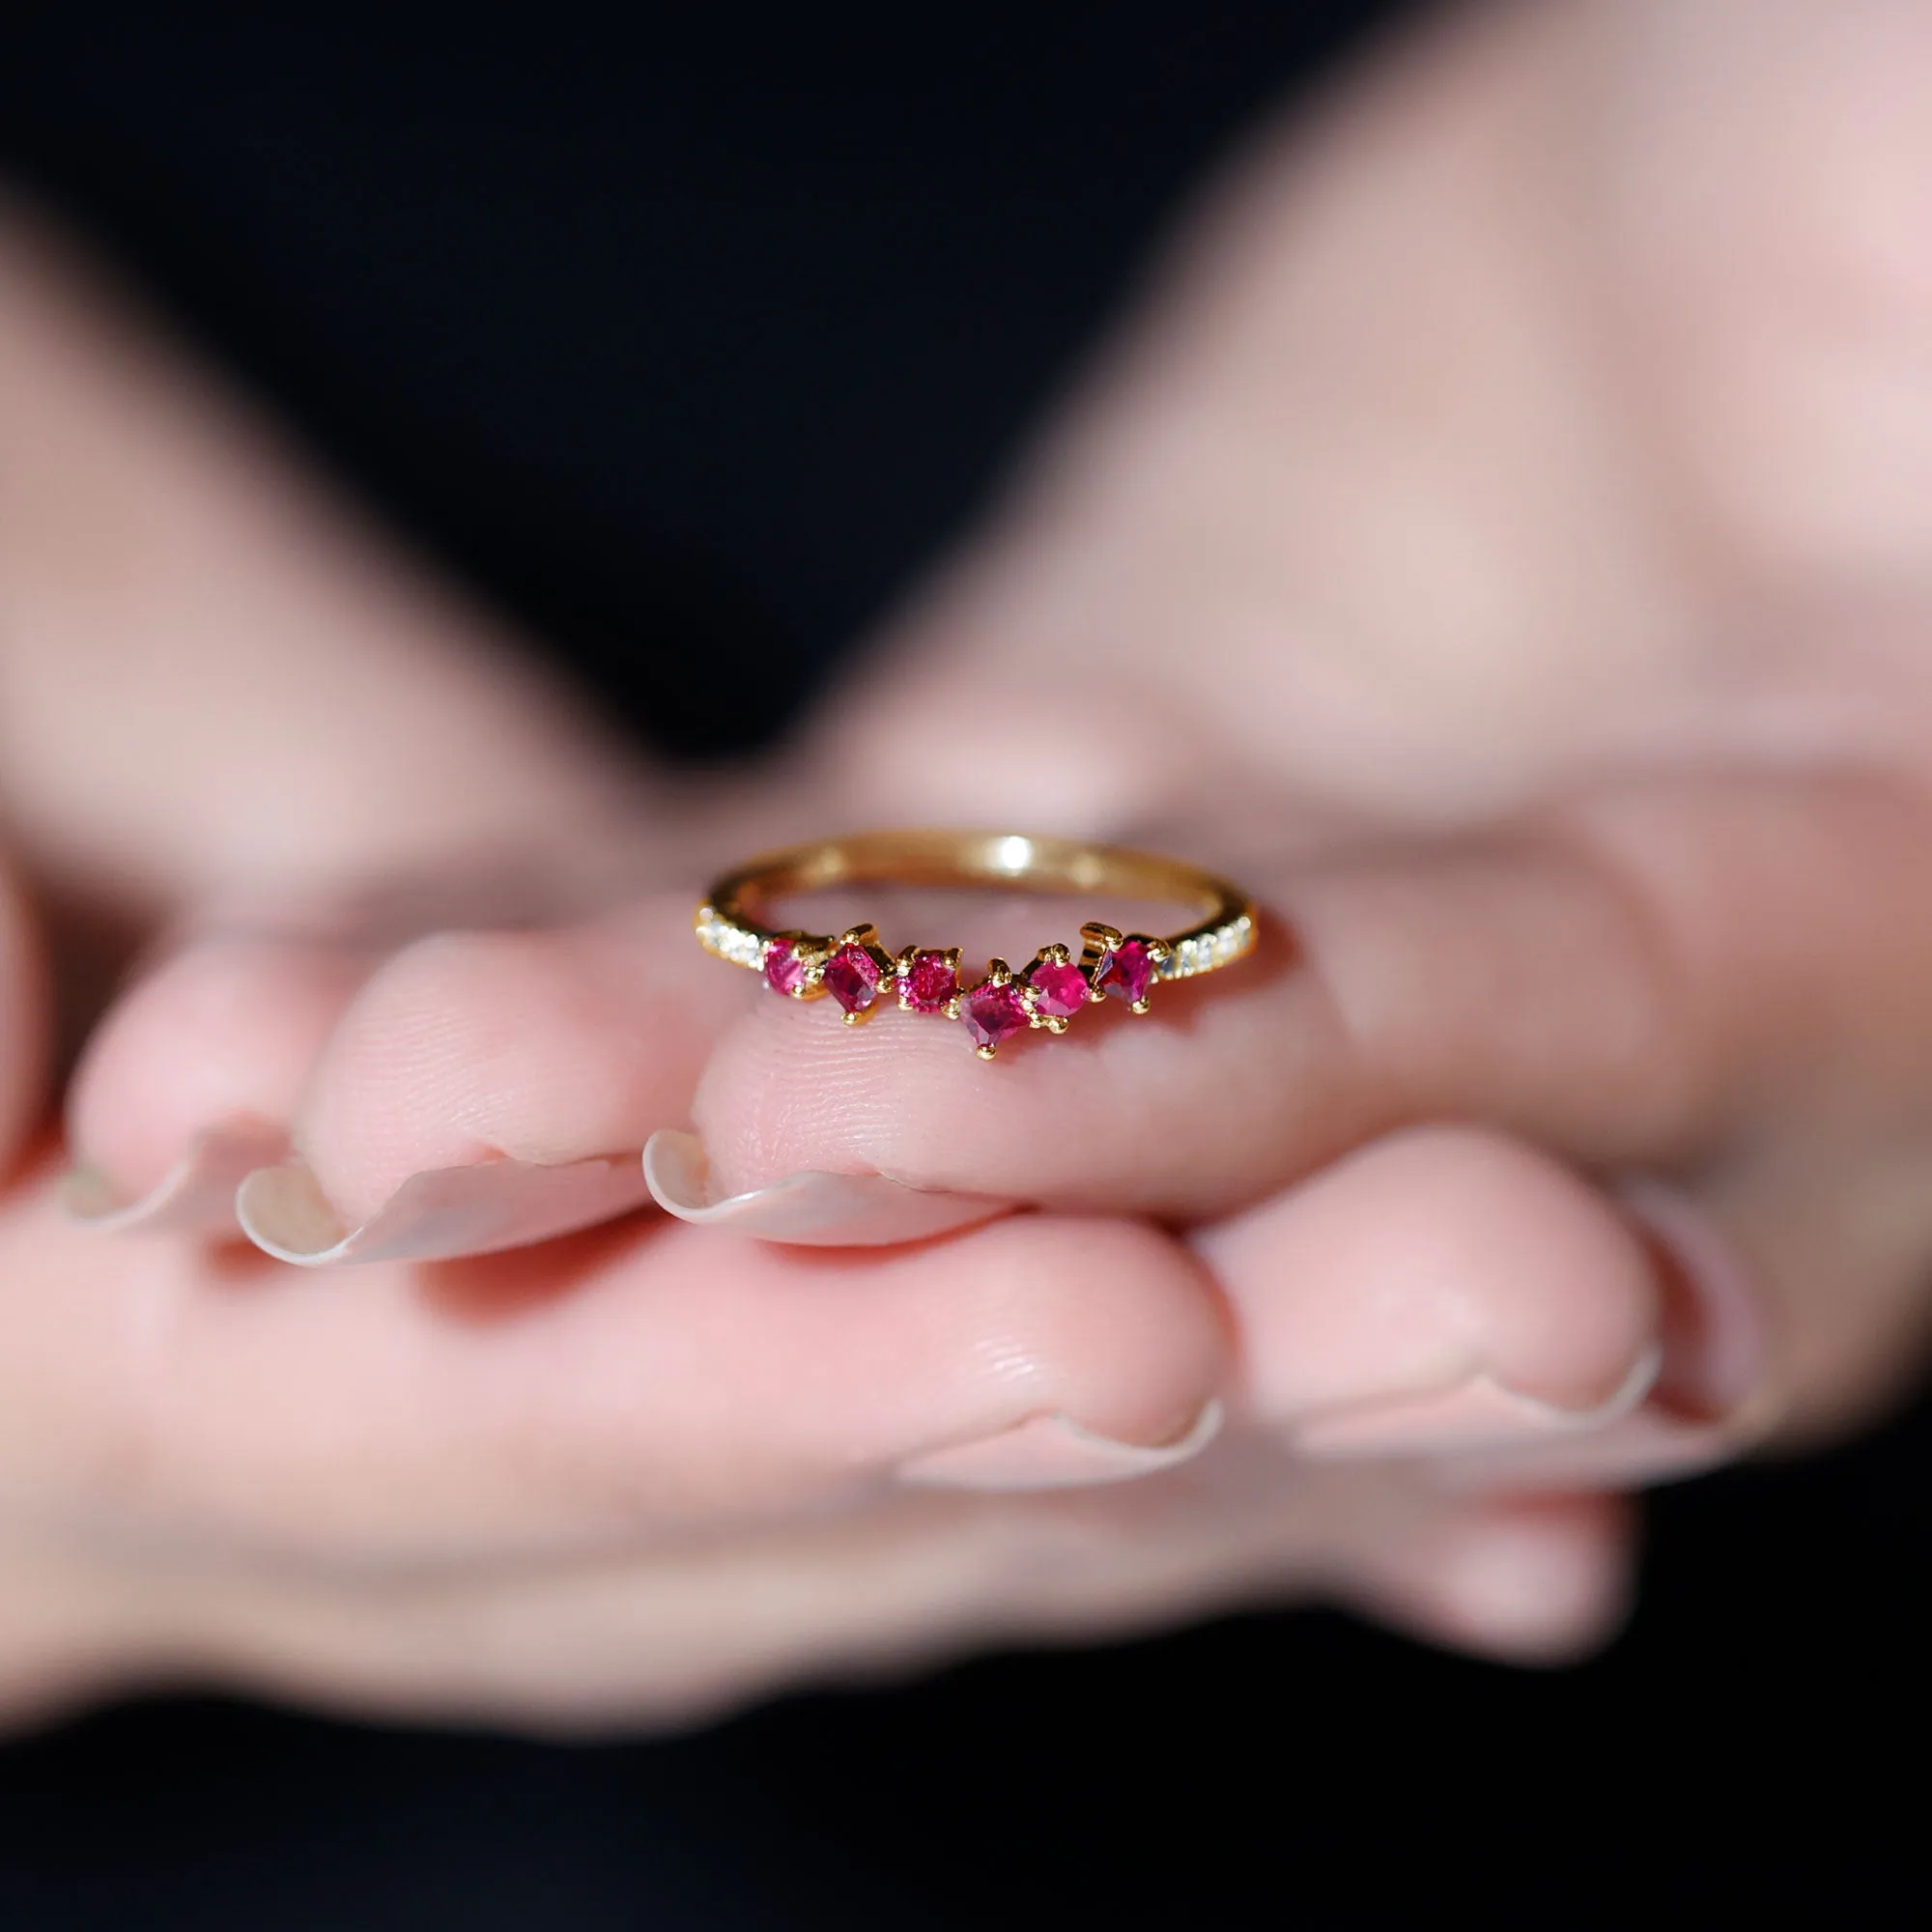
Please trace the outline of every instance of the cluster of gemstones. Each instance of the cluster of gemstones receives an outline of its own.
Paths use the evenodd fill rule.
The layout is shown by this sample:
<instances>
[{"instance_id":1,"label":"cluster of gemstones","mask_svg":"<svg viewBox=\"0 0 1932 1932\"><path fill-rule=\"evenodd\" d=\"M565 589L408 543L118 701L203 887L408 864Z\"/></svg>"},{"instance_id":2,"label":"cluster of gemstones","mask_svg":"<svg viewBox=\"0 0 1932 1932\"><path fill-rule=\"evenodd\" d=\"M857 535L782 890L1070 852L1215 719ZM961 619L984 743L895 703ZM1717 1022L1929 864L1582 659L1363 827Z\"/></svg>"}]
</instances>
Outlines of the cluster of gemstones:
<instances>
[{"instance_id":1,"label":"cluster of gemstones","mask_svg":"<svg viewBox=\"0 0 1932 1932\"><path fill-rule=\"evenodd\" d=\"M791 931L765 940L760 964L765 981L775 992L797 1000L829 996L841 1008L845 1024L861 1024L893 995L902 1010L942 1014L963 1024L980 1058L991 1060L1002 1042L1026 1029L1062 1033L1083 1006L1115 997L1136 1013L1148 1012L1152 983L1173 954L1167 940L1128 933L1095 923L1082 926L1083 953L1077 964L1062 943L1042 948L1024 971L1016 974L1004 960L993 958L983 979L969 988L959 983L960 950L903 949L896 956L885 952L871 924L856 925L834 940Z\"/></svg>"}]
</instances>

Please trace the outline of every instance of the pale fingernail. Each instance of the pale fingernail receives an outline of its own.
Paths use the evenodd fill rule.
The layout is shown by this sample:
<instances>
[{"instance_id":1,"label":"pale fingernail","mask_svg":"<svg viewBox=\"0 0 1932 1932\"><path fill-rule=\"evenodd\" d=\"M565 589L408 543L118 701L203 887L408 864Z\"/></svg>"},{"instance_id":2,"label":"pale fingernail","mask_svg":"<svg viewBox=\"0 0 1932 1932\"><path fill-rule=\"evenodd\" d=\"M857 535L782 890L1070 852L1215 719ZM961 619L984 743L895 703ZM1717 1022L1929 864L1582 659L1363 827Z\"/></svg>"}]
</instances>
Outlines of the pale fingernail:
<instances>
[{"instance_id":1,"label":"pale fingernail","mask_svg":"<svg viewBox=\"0 0 1932 1932\"><path fill-rule=\"evenodd\" d=\"M721 1196L713 1192L705 1150L696 1134L663 1129L652 1136L643 1150L643 1172L652 1196L662 1208L683 1221L773 1241L812 1246L873 1246L915 1241L989 1220L1018 1205L1009 1198L917 1189L881 1176L806 1171L738 1195Z\"/></svg>"},{"instance_id":2,"label":"pale fingernail","mask_svg":"<svg viewBox=\"0 0 1932 1932\"><path fill-rule=\"evenodd\" d=\"M1175 1467L1195 1458L1218 1435L1224 1418L1221 1403L1210 1400L1181 1438L1162 1445L1141 1445L1101 1435L1059 1412L1037 1415L993 1435L929 1452L900 1466L898 1480L911 1485L1008 1492L1094 1486L1129 1481Z\"/></svg>"},{"instance_id":3,"label":"pale fingernail","mask_svg":"<svg viewBox=\"0 0 1932 1932\"><path fill-rule=\"evenodd\" d=\"M634 1155L614 1155L548 1166L503 1158L466 1166L421 1172L408 1178L375 1214L356 1228L346 1226L305 1164L293 1162L249 1173L235 1197L235 1210L243 1233L259 1247L279 1260L308 1266L384 1261L431 1261L484 1254L534 1243L597 1224L640 1206L649 1195Z\"/></svg>"},{"instance_id":4,"label":"pale fingernail","mask_svg":"<svg viewBox=\"0 0 1932 1932\"><path fill-rule=\"evenodd\" d=\"M1445 1491L1462 1493L1528 1488L1550 1492L1623 1492L1695 1475L1733 1459L1747 1445L1748 1435L1724 1425L1688 1423L1650 1406L1612 1422L1595 1432L1570 1437L1488 1445L1433 1463L1431 1481Z\"/></svg>"},{"instance_id":5,"label":"pale fingernail","mask_svg":"<svg viewBox=\"0 0 1932 1932\"><path fill-rule=\"evenodd\" d=\"M99 1233L151 1233L234 1232L236 1190L250 1173L284 1157L288 1144L287 1131L269 1122L243 1120L227 1122L199 1134L159 1182L140 1198L128 1200L100 1170L84 1164L75 1167L59 1183L57 1199L64 1213L76 1223Z\"/></svg>"},{"instance_id":6,"label":"pale fingernail","mask_svg":"<svg viewBox=\"0 0 1932 1932\"><path fill-rule=\"evenodd\" d=\"M1662 1344L1652 1344L1634 1363L1622 1383L1605 1402L1580 1408L1565 1407L1508 1387L1488 1371L1477 1370L1436 1390L1355 1403L1312 1413L1289 1425L1289 1440L1299 1453L1320 1458L1425 1457L1516 1443L1579 1435L1600 1430L1635 1410L1655 1386L1662 1359Z\"/></svg>"}]
</instances>

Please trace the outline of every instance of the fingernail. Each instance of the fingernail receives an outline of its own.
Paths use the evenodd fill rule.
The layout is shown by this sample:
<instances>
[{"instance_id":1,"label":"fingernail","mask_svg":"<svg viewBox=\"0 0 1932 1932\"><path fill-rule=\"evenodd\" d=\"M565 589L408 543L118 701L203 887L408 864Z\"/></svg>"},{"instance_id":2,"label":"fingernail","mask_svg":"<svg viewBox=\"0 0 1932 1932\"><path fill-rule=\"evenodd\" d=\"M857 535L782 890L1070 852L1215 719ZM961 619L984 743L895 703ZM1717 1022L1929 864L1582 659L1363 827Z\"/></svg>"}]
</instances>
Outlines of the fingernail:
<instances>
[{"instance_id":1,"label":"fingernail","mask_svg":"<svg viewBox=\"0 0 1932 1932\"><path fill-rule=\"evenodd\" d=\"M1721 1425L1687 1423L1650 1406L1591 1432L1572 1436L1478 1445L1470 1452L1433 1463L1430 1480L1452 1494L1529 1488L1546 1492L1622 1492L1686 1478L1736 1458L1749 1437Z\"/></svg>"},{"instance_id":2,"label":"fingernail","mask_svg":"<svg viewBox=\"0 0 1932 1932\"><path fill-rule=\"evenodd\" d=\"M58 1198L62 1210L71 1220L100 1234L234 1231L236 1191L249 1173L284 1158L288 1146L286 1130L264 1122L235 1121L201 1133L158 1183L141 1198L127 1200L99 1169L78 1164L59 1183Z\"/></svg>"},{"instance_id":3,"label":"fingernail","mask_svg":"<svg viewBox=\"0 0 1932 1932\"><path fill-rule=\"evenodd\" d=\"M742 1194L721 1197L713 1193L704 1147L696 1134L663 1129L651 1137L643 1150L643 1171L651 1195L664 1209L684 1221L773 1241L813 1246L884 1245L916 1241L990 1219L1017 1205L1008 1198L917 1189L881 1176L805 1171Z\"/></svg>"},{"instance_id":4,"label":"fingernail","mask_svg":"<svg viewBox=\"0 0 1932 1932\"><path fill-rule=\"evenodd\" d=\"M1129 1481L1175 1467L1196 1457L1218 1435L1224 1418L1221 1403L1210 1400L1181 1438L1163 1445L1141 1445L1098 1435L1060 1412L1037 1415L992 1436L933 1451L901 1465L897 1478L910 1485L1006 1492L1094 1486Z\"/></svg>"},{"instance_id":5,"label":"fingernail","mask_svg":"<svg viewBox=\"0 0 1932 1932\"><path fill-rule=\"evenodd\" d=\"M648 1193L634 1155L615 1155L549 1166L504 1159L411 1175L371 1218L353 1230L345 1225L305 1164L293 1162L249 1173L235 1197L235 1211L242 1231L259 1248L280 1260L309 1267L384 1261L431 1261L484 1254L541 1241L608 1220L641 1205Z\"/></svg>"},{"instance_id":6,"label":"fingernail","mask_svg":"<svg viewBox=\"0 0 1932 1932\"><path fill-rule=\"evenodd\" d=\"M1663 1352L1661 1342L1646 1349L1616 1390L1605 1402L1580 1408L1565 1407L1508 1387L1488 1371L1478 1369L1435 1391L1352 1404L1310 1414L1289 1427L1290 1442L1301 1454L1325 1459L1435 1455L1577 1435L1600 1430L1636 1409L1657 1382Z\"/></svg>"},{"instance_id":7,"label":"fingernail","mask_svg":"<svg viewBox=\"0 0 1932 1932\"><path fill-rule=\"evenodd\" d=\"M1647 1178L1624 1186L1623 1203L1648 1237L1662 1285L1665 1353L1658 1398L1678 1412L1709 1421L1728 1415L1757 1398L1766 1378L1769 1350L1761 1297L1751 1271L1712 1217L1685 1192Z\"/></svg>"}]
</instances>

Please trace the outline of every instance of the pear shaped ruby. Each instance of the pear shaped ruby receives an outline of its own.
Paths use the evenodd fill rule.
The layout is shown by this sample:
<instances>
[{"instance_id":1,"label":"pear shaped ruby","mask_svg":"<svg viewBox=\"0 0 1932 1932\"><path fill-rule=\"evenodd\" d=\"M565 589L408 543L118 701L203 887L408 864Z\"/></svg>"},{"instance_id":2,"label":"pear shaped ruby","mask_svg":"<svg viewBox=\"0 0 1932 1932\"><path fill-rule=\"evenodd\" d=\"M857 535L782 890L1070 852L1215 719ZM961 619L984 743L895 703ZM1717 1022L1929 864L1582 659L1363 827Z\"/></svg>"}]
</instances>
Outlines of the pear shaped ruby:
<instances>
[{"instance_id":1,"label":"pear shaped ruby","mask_svg":"<svg viewBox=\"0 0 1932 1932\"><path fill-rule=\"evenodd\" d=\"M1154 976L1154 961L1146 945L1138 939L1127 939L1105 955L1096 970L1094 982L1098 990L1137 1006L1148 999Z\"/></svg>"},{"instance_id":2,"label":"pear shaped ruby","mask_svg":"<svg viewBox=\"0 0 1932 1932\"><path fill-rule=\"evenodd\" d=\"M877 996L881 976L877 962L863 946L849 944L839 948L826 964L821 981L846 1013L857 1013L869 1008Z\"/></svg>"},{"instance_id":3,"label":"pear shaped ruby","mask_svg":"<svg viewBox=\"0 0 1932 1932\"><path fill-rule=\"evenodd\" d=\"M1033 967L1028 977L1034 995L1034 1008L1039 1014L1050 1018L1067 1018L1078 1012L1089 997L1088 981L1077 966L1067 961L1043 960Z\"/></svg>"},{"instance_id":4,"label":"pear shaped ruby","mask_svg":"<svg viewBox=\"0 0 1932 1932\"><path fill-rule=\"evenodd\" d=\"M1002 984L983 983L968 992L960 1008L960 1017L977 1048L990 1050L1016 1032L1026 1029L1030 1022L1027 1008L1018 985L1009 981Z\"/></svg>"},{"instance_id":5,"label":"pear shaped ruby","mask_svg":"<svg viewBox=\"0 0 1932 1932\"><path fill-rule=\"evenodd\" d=\"M775 991L787 996L796 995L806 982L807 967L794 942L783 938L775 938L766 942L763 953L763 971L766 980Z\"/></svg>"}]
</instances>

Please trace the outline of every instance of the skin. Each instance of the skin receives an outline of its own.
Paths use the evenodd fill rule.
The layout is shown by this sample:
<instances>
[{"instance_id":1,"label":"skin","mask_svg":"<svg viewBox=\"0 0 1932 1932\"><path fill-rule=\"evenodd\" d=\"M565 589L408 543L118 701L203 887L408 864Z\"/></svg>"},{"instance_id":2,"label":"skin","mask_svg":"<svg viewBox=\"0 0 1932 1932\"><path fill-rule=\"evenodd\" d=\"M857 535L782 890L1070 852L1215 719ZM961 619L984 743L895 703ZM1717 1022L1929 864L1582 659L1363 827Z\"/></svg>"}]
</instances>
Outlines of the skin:
<instances>
[{"instance_id":1,"label":"skin","mask_svg":"<svg viewBox=\"0 0 1932 1932\"><path fill-rule=\"evenodd\" d=\"M1914 0L1583 0L1452 14L1251 150L1181 230L1164 272L981 529L778 761L706 792L662 784L550 691L494 622L395 550L20 213L0 228L0 1712L17 1718L145 1681L212 1680L350 1708L572 1727L686 1720L797 1680L894 1670L985 1640L1080 1638L1249 1601L1338 1600L1450 1645L1529 1661L1570 1657L1614 1628L1626 1588L1627 1489L1755 1448L1859 1427L1893 1400L1922 1360L1932 1212L1928 597L1931 9ZM894 823L915 780L928 817L1028 822L1182 850L1253 885L1272 923L1256 963L979 1065L951 1029L781 1006L690 944L692 892L719 863L801 824ZM1039 1210L905 1248L799 1250L646 1215L502 1257L303 1275L206 1235L101 1236L60 1217L50 1114L67 1037L87 1042L63 1097L70 1149L131 1198L236 1113L285 1128L349 1224L425 1168L605 1154L695 1124L727 1192L813 1169L1008 1197ZM1023 1495L907 1487L906 1465L1051 1414L1125 1444L1171 1442L1215 1399L1228 1426L1197 1460L1144 1481ZM89 999L110 938L153 949L115 1000ZM1075 702L977 704L1000 667Z\"/></svg>"}]
</instances>

